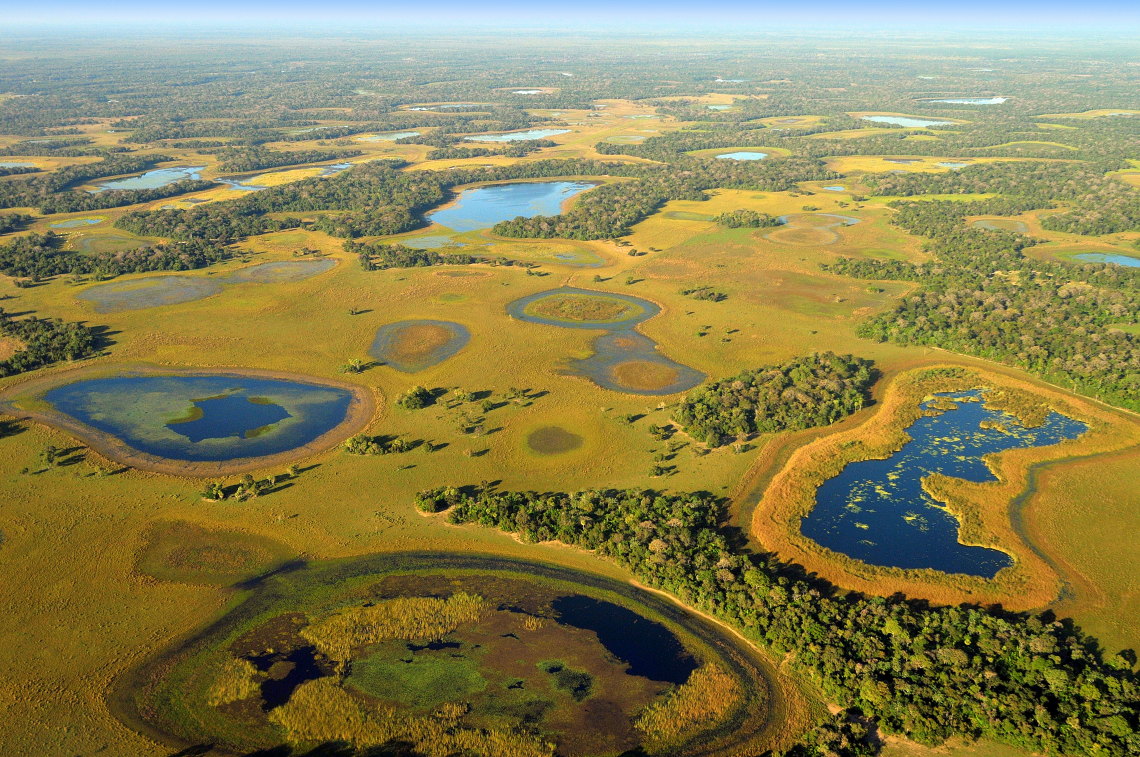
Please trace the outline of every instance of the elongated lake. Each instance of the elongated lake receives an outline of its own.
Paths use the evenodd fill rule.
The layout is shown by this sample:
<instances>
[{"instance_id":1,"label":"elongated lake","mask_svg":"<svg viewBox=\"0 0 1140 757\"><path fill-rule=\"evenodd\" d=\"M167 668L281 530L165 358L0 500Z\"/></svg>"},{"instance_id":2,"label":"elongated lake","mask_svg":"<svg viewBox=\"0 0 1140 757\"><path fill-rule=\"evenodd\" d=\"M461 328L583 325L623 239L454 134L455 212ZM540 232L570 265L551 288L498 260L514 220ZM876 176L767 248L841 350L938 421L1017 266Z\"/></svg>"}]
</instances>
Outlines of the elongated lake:
<instances>
[{"instance_id":1,"label":"elongated lake","mask_svg":"<svg viewBox=\"0 0 1140 757\"><path fill-rule=\"evenodd\" d=\"M95 192L110 190L131 190L154 189L169 185L179 181L200 178L200 172L206 166L186 166L156 169L134 176L102 182L96 185Z\"/></svg>"},{"instance_id":2,"label":"elongated lake","mask_svg":"<svg viewBox=\"0 0 1140 757\"><path fill-rule=\"evenodd\" d=\"M346 419L353 395L346 389L295 380L259 378L234 375L206 374L161 376L135 375L83 380L53 388L42 398L61 414L116 439L134 450L156 457L180 461L225 461L284 453L310 443L341 424Z\"/></svg>"},{"instance_id":3,"label":"elongated lake","mask_svg":"<svg viewBox=\"0 0 1140 757\"><path fill-rule=\"evenodd\" d=\"M604 330L592 343L593 354L588 357L568 360L566 373L584 376L603 388L637 395L666 395L688 390L702 382L706 374L671 359L658 351L655 341L635 330L636 325L658 314L661 308L651 301L626 295L566 287L526 296L508 304L507 311L514 318L524 321L567 328Z\"/></svg>"},{"instance_id":4,"label":"elongated lake","mask_svg":"<svg viewBox=\"0 0 1140 757\"><path fill-rule=\"evenodd\" d=\"M1075 259L1092 263L1103 263L1114 264L1129 267L1140 267L1140 258L1132 257L1120 254L1104 253L1082 253L1074 256Z\"/></svg>"},{"instance_id":5,"label":"elongated lake","mask_svg":"<svg viewBox=\"0 0 1140 757\"><path fill-rule=\"evenodd\" d=\"M464 137L466 141L489 142L505 142L522 141L543 139L565 133L570 133L570 129L532 129L527 131L496 134L475 135Z\"/></svg>"},{"instance_id":6,"label":"elongated lake","mask_svg":"<svg viewBox=\"0 0 1140 757\"><path fill-rule=\"evenodd\" d=\"M862 116L862 120L878 123L882 123L906 127L914 127L919 128L935 126L941 126L953 124L949 121L919 118L903 116L877 115Z\"/></svg>"},{"instance_id":7,"label":"elongated lake","mask_svg":"<svg viewBox=\"0 0 1140 757\"><path fill-rule=\"evenodd\" d=\"M1047 446L1077 437L1087 429L1085 424L1052 411L1040 427L1024 427L1013 415L983 407L980 390L941 394L921 406L930 414L919 418L905 431L912 439L888 459L860 461L847 465L839 475L824 482L816 492L816 506L801 522L802 533L825 547L871 564L908 569L926 569L988 577L1013 564L1010 556L1001 551L958 543L959 521L921 487L923 478L935 473L976 482L997 480L982 457L1010 449ZM934 405L937 401L953 400L954 408L937 412Z\"/></svg>"},{"instance_id":8,"label":"elongated lake","mask_svg":"<svg viewBox=\"0 0 1140 757\"><path fill-rule=\"evenodd\" d=\"M427 220L457 231L470 231L489 228L500 222L518 217L531 217L539 215L556 215L562 212L562 206L565 201L595 186L593 182L573 181L554 181L550 182L523 182L479 187L463 190L454 203L427 214Z\"/></svg>"}]
</instances>

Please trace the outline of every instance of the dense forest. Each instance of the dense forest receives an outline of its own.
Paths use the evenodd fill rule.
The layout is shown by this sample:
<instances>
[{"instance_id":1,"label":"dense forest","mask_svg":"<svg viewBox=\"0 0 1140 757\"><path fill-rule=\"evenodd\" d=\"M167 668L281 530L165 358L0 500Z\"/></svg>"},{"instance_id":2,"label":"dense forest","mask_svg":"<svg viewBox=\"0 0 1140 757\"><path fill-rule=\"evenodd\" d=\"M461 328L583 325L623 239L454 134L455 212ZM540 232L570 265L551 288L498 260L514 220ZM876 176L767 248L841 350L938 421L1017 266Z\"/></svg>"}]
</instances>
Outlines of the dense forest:
<instances>
[{"instance_id":1,"label":"dense forest","mask_svg":"<svg viewBox=\"0 0 1140 757\"><path fill-rule=\"evenodd\" d=\"M1037 615L1019 616L973 607L934 607L901 599L837 594L766 556L739 552L719 529L723 503L708 494L597 490L574 493L501 492L482 486L466 490L443 488L419 493L416 505L427 511L449 510L452 523L477 523L515 533L528 542L556 540L610 557L651 586L669 591L691 605L732 624L818 682L827 696L845 707L857 707L888 733L899 733L932 746L956 735L971 739L984 737L1051 754L1133 755L1140 752L1140 686L1129 656L1101 657L1095 642L1072 624Z\"/></svg>"},{"instance_id":2,"label":"dense forest","mask_svg":"<svg viewBox=\"0 0 1140 757\"><path fill-rule=\"evenodd\" d=\"M705 384L690 392L675 408L673 418L687 434L711 446L719 446L726 439L754 434L800 429L829 424L862 408L876 373L870 360L826 352L795 358L781 365L742 372L736 376Z\"/></svg>"},{"instance_id":3,"label":"dense forest","mask_svg":"<svg viewBox=\"0 0 1140 757\"><path fill-rule=\"evenodd\" d=\"M65 360L76 360L95 354L98 342L94 330L79 323L66 322L56 319L44 319L33 316L17 319L0 307L0 337L15 340L18 345L14 353L6 359L0 360L0 377L11 376Z\"/></svg>"},{"instance_id":4,"label":"dense forest","mask_svg":"<svg viewBox=\"0 0 1140 757\"><path fill-rule=\"evenodd\" d=\"M1124 407L1140 410L1140 337L1120 327L1137 323L1140 318L1140 271L1114 265L1055 263L1028 257L1021 251L1033 245L1035 240L1017 233L968 227L964 220L971 215L1016 213L1033 203L999 198L970 202L942 201L895 202L898 212L892 222L929 240L925 246L937 262L915 265L894 261L843 259L829 267L834 271L868 279L910 280L921 283L922 289L904 297L893 309L862 324L857 332L862 336L902 343L931 345L1016 365L1047 379Z\"/></svg>"},{"instance_id":5,"label":"dense forest","mask_svg":"<svg viewBox=\"0 0 1140 757\"><path fill-rule=\"evenodd\" d=\"M190 270L206 267L233 257L232 251L218 244L202 241L185 241L151 245L138 249L115 253L79 254L62 250L62 237L49 232L43 234L33 233L27 236L16 238L0 246L0 274L36 281L63 274L90 275L100 280L128 273Z\"/></svg>"}]
</instances>

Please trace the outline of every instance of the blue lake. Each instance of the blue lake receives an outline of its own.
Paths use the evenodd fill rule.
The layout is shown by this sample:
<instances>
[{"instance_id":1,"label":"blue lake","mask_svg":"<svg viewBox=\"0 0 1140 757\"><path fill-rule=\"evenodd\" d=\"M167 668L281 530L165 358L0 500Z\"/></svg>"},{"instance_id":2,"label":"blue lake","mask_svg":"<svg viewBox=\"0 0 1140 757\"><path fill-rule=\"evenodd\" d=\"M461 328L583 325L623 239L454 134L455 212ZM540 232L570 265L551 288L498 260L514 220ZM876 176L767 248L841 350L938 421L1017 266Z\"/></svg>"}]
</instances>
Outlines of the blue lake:
<instances>
[{"instance_id":1,"label":"blue lake","mask_svg":"<svg viewBox=\"0 0 1140 757\"><path fill-rule=\"evenodd\" d=\"M830 186L826 186L822 188L828 191L834 191L838 192L842 191L846 191L846 187L839 185L834 185Z\"/></svg>"},{"instance_id":2,"label":"blue lake","mask_svg":"<svg viewBox=\"0 0 1140 757\"><path fill-rule=\"evenodd\" d=\"M1008 101L1008 97L994 96L996 97L980 98L977 97L929 99L924 100L927 102L956 104L979 105L984 105L1001 104Z\"/></svg>"},{"instance_id":3,"label":"blue lake","mask_svg":"<svg viewBox=\"0 0 1140 757\"><path fill-rule=\"evenodd\" d=\"M730 105L709 105L706 107L710 110L719 111L725 111L729 110L734 106Z\"/></svg>"},{"instance_id":4,"label":"blue lake","mask_svg":"<svg viewBox=\"0 0 1140 757\"><path fill-rule=\"evenodd\" d=\"M134 190L159 188L179 181L191 179L200 179L200 172L206 166L187 166L155 169L136 176L99 183L94 191L115 190Z\"/></svg>"},{"instance_id":5,"label":"blue lake","mask_svg":"<svg viewBox=\"0 0 1140 757\"><path fill-rule=\"evenodd\" d=\"M533 140L544 139L553 136L570 132L572 130L566 129L532 129L525 131L497 134L475 135L464 137L466 141L491 142L507 142Z\"/></svg>"},{"instance_id":6,"label":"blue lake","mask_svg":"<svg viewBox=\"0 0 1140 757\"><path fill-rule=\"evenodd\" d=\"M728 159L742 161L760 160L766 158L768 154L763 152L753 151L738 151L736 152L722 154L715 156L719 159Z\"/></svg>"},{"instance_id":7,"label":"blue lake","mask_svg":"<svg viewBox=\"0 0 1140 757\"><path fill-rule=\"evenodd\" d=\"M489 228L499 222L520 217L531 217L541 215L556 215L562 212L563 202L597 185L593 183L577 181L556 181L552 182L525 182L479 187L463 190L453 204L427 214L426 219L456 231L470 231Z\"/></svg>"},{"instance_id":8,"label":"blue lake","mask_svg":"<svg viewBox=\"0 0 1140 757\"><path fill-rule=\"evenodd\" d=\"M658 314L661 307L650 301L627 295L568 287L528 295L508 304L507 311L511 317L522 321L566 328L601 330L605 332L594 339L592 346L593 354L585 358L568 359L565 370L566 374L586 377L602 388L625 393L650 396L672 394L685 391L701 383L706 375L659 352L654 341L635 330L636 325ZM576 301L603 304L593 318L574 317L582 311L573 306Z\"/></svg>"},{"instance_id":9,"label":"blue lake","mask_svg":"<svg viewBox=\"0 0 1140 757\"><path fill-rule=\"evenodd\" d=\"M889 124L906 127L916 127L920 128L924 127L950 125L954 122L940 120L924 119L901 116L894 116L878 115L876 116L863 116L862 119L872 122Z\"/></svg>"},{"instance_id":10,"label":"blue lake","mask_svg":"<svg viewBox=\"0 0 1140 757\"><path fill-rule=\"evenodd\" d=\"M101 223L106 219L98 218L79 218L60 221L49 224L49 228L58 228L62 229L77 228Z\"/></svg>"},{"instance_id":11,"label":"blue lake","mask_svg":"<svg viewBox=\"0 0 1140 757\"><path fill-rule=\"evenodd\" d=\"M948 161L936 163L938 166L943 167L949 168L953 170L959 170L970 165L970 163L964 162L957 162Z\"/></svg>"},{"instance_id":12,"label":"blue lake","mask_svg":"<svg viewBox=\"0 0 1140 757\"><path fill-rule=\"evenodd\" d=\"M344 389L294 380L208 374L204 375L157 376L134 375L78 381L49 390L43 397L59 412L119 440L135 450L161 458L186 461L223 461L282 453L306 445L344 422L352 401L352 393Z\"/></svg>"},{"instance_id":13,"label":"blue lake","mask_svg":"<svg viewBox=\"0 0 1140 757\"><path fill-rule=\"evenodd\" d=\"M1124 255L1107 253L1084 253L1073 256L1076 259L1093 263L1107 263L1131 267L1140 267L1140 258L1132 257Z\"/></svg>"},{"instance_id":14,"label":"blue lake","mask_svg":"<svg viewBox=\"0 0 1140 757\"><path fill-rule=\"evenodd\" d=\"M33 167L36 165L30 162L10 161L0 161L0 168L18 168Z\"/></svg>"},{"instance_id":15,"label":"blue lake","mask_svg":"<svg viewBox=\"0 0 1140 757\"><path fill-rule=\"evenodd\" d=\"M918 418L906 431L912 439L886 460L864 460L847 465L839 475L824 482L816 492L816 507L800 522L803 535L826 547L870 564L909 569L926 569L989 577L1013 563L1009 555L997 550L958 543L959 521L923 490L921 480L932 473L979 482L997 480L981 458L985 455L1016 448L1049 446L1078 436L1088 428L1083 423L1051 412L1042 426L1026 428L1012 415L983 407L980 390L935 395L955 402L957 408L938 412L933 409L934 399L922 404L923 409L938 413Z\"/></svg>"}]
</instances>

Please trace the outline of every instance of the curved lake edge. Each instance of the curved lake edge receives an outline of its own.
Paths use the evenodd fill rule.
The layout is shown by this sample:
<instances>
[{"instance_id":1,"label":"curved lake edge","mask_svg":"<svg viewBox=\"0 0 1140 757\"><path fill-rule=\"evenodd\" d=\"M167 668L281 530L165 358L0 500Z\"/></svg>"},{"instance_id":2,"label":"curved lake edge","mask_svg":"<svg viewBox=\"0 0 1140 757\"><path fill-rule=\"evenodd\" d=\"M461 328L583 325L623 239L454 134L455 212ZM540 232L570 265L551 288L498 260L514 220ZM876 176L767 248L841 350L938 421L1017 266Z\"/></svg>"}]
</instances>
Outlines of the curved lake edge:
<instances>
[{"instance_id":1,"label":"curved lake edge","mask_svg":"<svg viewBox=\"0 0 1140 757\"><path fill-rule=\"evenodd\" d=\"M669 753L693 755L720 754L747 746L769 748L787 740L784 721L799 720L807 704L800 689L759 646L728 625L684 604L668 592L614 577L549 562L497 554L419 551L385 552L307 563L298 559L260 578L230 587L246 594L239 602L230 602L193 630L169 640L143 656L143 661L117 673L106 689L105 700L112 715L129 728L173 749L183 749L199 743L170 732L142 716L138 694L146 695L158 675L175 667L182 659L204 652L212 640L240 628L243 622L271 612L281 599L278 583L311 571L316 582L323 572L344 581L401 572L444 573L448 571L508 573L531 579L582 587L585 597L597 593L624 608L637 607L638 614L693 638L710 658L729 668L744 690L743 700L730 715L710 729L694 735ZM221 744L213 745L217 753L237 756L247 751L232 752ZM748 710L759 706L764 708L764 718L749 717Z\"/></svg>"},{"instance_id":2,"label":"curved lake edge","mask_svg":"<svg viewBox=\"0 0 1140 757\"><path fill-rule=\"evenodd\" d=\"M1057 599L1063 580L1020 534L1009 507L1026 492L1033 470L1072 458L1115 451L1140 441L1140 432L1126 430L1118 411L1053 388L984 367L934 363L903 370L890 377L876 404L849 423L832 430L815 429L794 438L785 450L778 438L759 463L772 467L748 476L736 499L748 498L756 504L746 522L740 522L760 549L771 551L842 588L877 595L900 593L942 604L999 603L1011 610L1040 609ZM919 402L932 393L973 388L1033 393L1044 406L1089 426L1079 438L1047 447L1021 448L986 457L986 463L998 480L981 484L962 482L969 487L984 486L988 499L962 511L948 508L963 525L958 542L1000 550L1013 557L1015 564L989 579L925 569L902 569L872 565L824 548L800 533L800 520L814 508L817 487L840 472L849 461L889 458L910 439L903 431L919 416ZM930 369L962 369L966 380L921 382Z\"/></svg>"},{"instance_id":3,"label":"curved lake edge","mask_svg":"<svg viewBox=\"0 0 1140 757\"><path fill-rule=\"evenodd\" d=\"M518 184L534 184L568 182L579 183L589 183L594 186L566 198L560 205L559 214L564 213L569 210L575 200L587 192L612 181L610 177L572 175L535 178L480 181L453 187L446 190L446 199L441 203L421 211L418 215L425 225L413 233L422 233L433 229L440 230L449 228L428 217L441 211L452 209L458 204L463 193L470 190ZM543 241L540 239L534 240L527 238L505 237L496 237L507 241ZM489 234L491 226L481 230ZM399 238L394 241L399 244Z\"/></svg>"},{"instance_id":4,"label":"curved lake edge","mask_svg":"<svg viewBox=\"0 0 1140 757\"><path fill-rule=\"evenodd\" d=\"M0 412L21 420L31 420L69 434L107 461L143 471L183 477L206 478L230 475L284 465L328 451L368 426L375 417L380 404L372 389L365 387L316 376L279 371L233 367L171 367L142 364L87 366L63 372L55 372L9 386L0 392ZM129 375L163 377L231 376L235 378L275 379L348 391L351 397L344 419L334 427L307 443L284 452L222 461L183 461L151 455L131 447L113 435L94 428L46 405L42 398L48 391L84 380L121 377ZM27 402L35 403L36 407L22 407Z\"/></svg>"}]
</instances>

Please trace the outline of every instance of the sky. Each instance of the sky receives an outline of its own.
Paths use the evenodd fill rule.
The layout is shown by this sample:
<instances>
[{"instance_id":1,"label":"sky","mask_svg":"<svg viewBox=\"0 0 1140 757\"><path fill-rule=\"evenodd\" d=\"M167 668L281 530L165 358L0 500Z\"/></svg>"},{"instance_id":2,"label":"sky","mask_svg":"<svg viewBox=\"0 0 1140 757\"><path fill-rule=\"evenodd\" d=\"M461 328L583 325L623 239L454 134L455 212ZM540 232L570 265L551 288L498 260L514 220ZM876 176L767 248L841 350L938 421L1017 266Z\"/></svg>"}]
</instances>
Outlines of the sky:
<instances>
[{"instance_id":1,"label":"sky","mask_svg":"<svg viewBox=\"0 0 1140 757\"><path fill-rule=\"evenodd\" d=\"M1140 3L1135 0L931 0L780 0L711 0L702 3L689 0L468 0L380 1L350 0L193 0L177 3L156 3L152 0L38 0L30 3L7 0L9 8L0 10L0 49L4 27L14 28L27 25L105 27L184 24L207 27L314 24L351 29L370 26L405 29L424 25L442 29L524 29L597 28L615 31L642 26L680 31L721 28L739 31L790 28L994 28L1056 30L1100 29L1119 35L1140 34Z\"/></svg>"}]
</instances>

